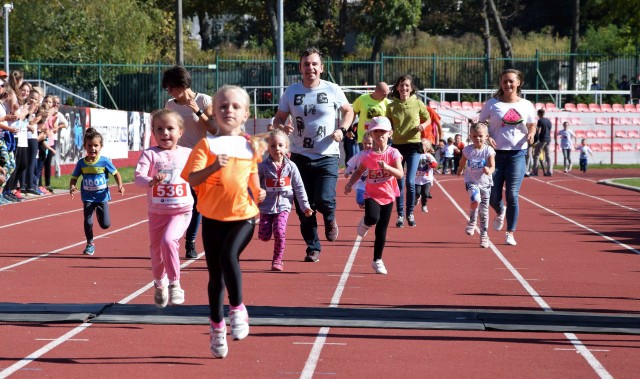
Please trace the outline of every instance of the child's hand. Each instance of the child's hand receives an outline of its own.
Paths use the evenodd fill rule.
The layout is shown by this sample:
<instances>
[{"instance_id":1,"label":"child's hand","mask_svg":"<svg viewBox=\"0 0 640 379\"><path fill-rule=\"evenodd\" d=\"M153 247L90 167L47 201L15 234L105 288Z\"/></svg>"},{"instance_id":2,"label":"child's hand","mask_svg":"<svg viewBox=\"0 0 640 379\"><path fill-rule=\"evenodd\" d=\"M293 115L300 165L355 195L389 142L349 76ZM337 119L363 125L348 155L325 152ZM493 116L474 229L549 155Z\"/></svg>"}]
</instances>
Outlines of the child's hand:
<instances>
[{"instance_id":1,"label":"child's hand","mask_svg":"<svg viewBox=\"0 0 640 379\"><path fill-rule=\"evenodd\" d=\"M258 202L261 203L266 197L266 190L262 188L261 187L258 196Z\"/></svg>"},{"instance_id":2,"label":"child's hand","mask_svg":"<svg viewBox=\"0 0 640 379\"><path fill-rule=\"evenodd\" d=\"M6 184L6 176L4 174L0 174L0 185L4 184L5 182Z\"/></svg>"},{"instance_id":3,"label":"child's hand","mask_svg":"<svg viewBox=\"0 0 640 379\"><path fill-rule=\"evenodd\" d=\"M70 193L72 200L74 197L75 193L79 192L78 191L75 185L71 185L70 188Z\"/></svg>"},{"instance_id":4,"label":"child's hand","mask_svg":"<svg viewBox=\"0 0 640 379\"><path fill-rule=\"evenodd\" d=\"M352 188L352 185L349 183L348 182L345 186L345 195L347 195L351 192Z\"/></svg>"},{"instance_id":5,"label":"child's hand","mask_svg":"<svg viewBox=\"0 0 640 379\"><path fill-rule=\"evenodd\" d=\"M483 172L484 174L491 175L489 168L485 166L484 168L483 166Z\"/></svg>"},{"instance_id":6,"label":"child's hand","mask_svg":"<svg viewBox=\"0 0 640 379\"><path fill-rule=\"evenodd\" d=\"M381 160L377 162L380 168L383 169L385 168L386 163L383 161Z\"/></svg>"},{"instance_id":7,"label":"child's hand","mask_svg":"<svg viewBox=\"0 0 640 379\"><path fill-rule=\"evenodd\" d=\"M228 163L228 159L229 161L228 155L224 154L219 154L221 155L218 155L216 160L213 164L215 171L219 170L220 168L225 167Z\"/></svg>"},{"instance_id":8,"label":"child's hand","mask_svg":"<svg viewBox=\"0 0 640 379\"><path fill-rule=\"evenodd\" d=\"M305 216L308 217L312 216L314 212L313 210L309 208L304 211Z\"/></svg>"},{"instance_id":9,"label":"child's hand","mask_svg":"<svg viewBox=\"0 0 640 379\"><path fill-rule=\"evenodd\" d=\"M149 187L153 187L157 185L157 184L161 182L166 178L166 174L164 173L158 173L151 179L153 180L149 181Z\"/></svg>"},{"instance_id":10,"label":"child's hand","mask_svg":"<svg viewBox=\"0 0 640 379\"><path fill-rule=\"evenodd\" d=\"M122 186L119 186L118 188L118 192L123 196L124 196L125 190L126 189Z\"/></svg>"}]
</instances>

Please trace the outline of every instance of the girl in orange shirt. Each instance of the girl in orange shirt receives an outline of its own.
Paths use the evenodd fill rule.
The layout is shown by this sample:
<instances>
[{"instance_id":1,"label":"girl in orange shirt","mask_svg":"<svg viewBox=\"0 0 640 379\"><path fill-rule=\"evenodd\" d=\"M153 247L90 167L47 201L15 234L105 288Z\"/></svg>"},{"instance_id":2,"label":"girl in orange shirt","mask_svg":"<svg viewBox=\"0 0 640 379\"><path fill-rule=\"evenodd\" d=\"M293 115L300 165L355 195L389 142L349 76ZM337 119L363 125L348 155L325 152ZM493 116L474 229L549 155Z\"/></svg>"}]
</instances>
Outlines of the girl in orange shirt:
<instances>
[{"instance_id":1,"label":"girl in orange shirt","mask_svg":"<svg viewBox=\"0 0 640 379\"><path fill-rule=\"evenodd\" d=\"M224 86L215 93L213 101L214 116L218 130L216 136L208 135L197 143L193 149L181 175L194 189L197 195L197 207L202 215L202 234L209 277L208 291L210 314L210 349L215 358L224 358L228 352L223 304L225 285L227 289L230 308L229 315L232 336L236 341L245 338L249 332L248 313L242 299L242 280L239 262L239 256L252 238L255 226L255 217L259 212L256 203L262 201L266 195L265 190L260 188L257 165L264 150L257 139L253 141L241 130L249 115L250 98L245 90L236 86Z\"/></svg>"}]
</instances>

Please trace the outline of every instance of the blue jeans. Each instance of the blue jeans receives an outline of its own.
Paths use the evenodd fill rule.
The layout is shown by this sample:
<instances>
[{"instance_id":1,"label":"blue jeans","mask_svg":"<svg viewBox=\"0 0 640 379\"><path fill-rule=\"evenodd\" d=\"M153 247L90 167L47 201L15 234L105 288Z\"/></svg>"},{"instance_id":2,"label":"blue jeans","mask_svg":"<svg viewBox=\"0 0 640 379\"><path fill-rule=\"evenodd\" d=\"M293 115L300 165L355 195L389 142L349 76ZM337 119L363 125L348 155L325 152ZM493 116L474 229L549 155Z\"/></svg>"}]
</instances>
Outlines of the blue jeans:
<instances>
[{"instance_id":1,"label":"blue jeans","mask_svg":"<svg viewBox=\"0 0 640 379\"><path fill-rule=\"evenodd\" d=\"M506 217L507 231L511 232L515 232L519 213L519 207L518 200L519 192L524 176L526 164L526 154L527 150L496 150L495 163L496 167L493 176L493 184L490 197L490 205L497 213L501 213L503 205L502 194L503 184L505 188L506 210Z\"/></svg>"},{"instance_id":2,"label":"blue jeans","mask_svg":"<svg viewBox=\"0 0 640 379\"><path fill-rule=\"evenodd\" d=\"M336 188L338 176L338 157L326 156L319 159L313 160L301 154L291 154L291 160L298 166L311 209L322 214L326 226L335 219L336 195ZM302 236L307 246L306 253L308 254L314 251L321 251L321 246L318 235L318 226L315 213L310 217L306 217L301 209L296 197L294 195L294 200L296 211L300 221L300 228Z\"/></svg>"},{"instance_id":3,"label":"blue jeans","mask_svg":"<svg viewBox=\"0 0 640 379\"><path fill-rule=\"evenodd\" d=\"M396 144L392 146L399 150L403 158L402 162L403 166L406 164L406 172L403 179L398 180L398 184L400 192L400 197L396 199L396 209L399 216L405 216L403 200L405 187L406 189L406 202L407 214L412 214L414 210L416 194L415 189L415 178L421 154L422 154L422 147L421 143Z\"/></svg>"},{"instance_id":4,"label":"blue jeans","mask_svg":"<svg viewBox=\"0 0 640 379\"><path fill-rule=\"evenodd\" d=\"M345 166L350 159L350 158L357 154L360 150L359 146L356 140L356 138L350 139L346 137L343 140L343 146L345 153Z\"/></svg>"}]
</instances>

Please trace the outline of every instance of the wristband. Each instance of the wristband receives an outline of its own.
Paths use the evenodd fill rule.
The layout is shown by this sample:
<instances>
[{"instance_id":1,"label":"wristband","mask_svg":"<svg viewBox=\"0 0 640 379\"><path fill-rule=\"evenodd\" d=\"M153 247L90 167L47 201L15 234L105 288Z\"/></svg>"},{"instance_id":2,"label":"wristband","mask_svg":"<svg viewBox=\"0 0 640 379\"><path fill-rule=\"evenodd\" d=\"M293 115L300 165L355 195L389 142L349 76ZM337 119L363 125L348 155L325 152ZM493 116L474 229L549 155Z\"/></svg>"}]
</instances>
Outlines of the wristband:
<instances>
[{"instance_id":1,"label":"wristband","mask_svg":"<svg viewBox=\"0 0 640 379\"><path fill-rule=\"evenodd\" d=\"M203 113L204 115L204 111L201 109L200 109L196 112L195 113L197 117L200 117Z\"/></svg>"}]
</instances>

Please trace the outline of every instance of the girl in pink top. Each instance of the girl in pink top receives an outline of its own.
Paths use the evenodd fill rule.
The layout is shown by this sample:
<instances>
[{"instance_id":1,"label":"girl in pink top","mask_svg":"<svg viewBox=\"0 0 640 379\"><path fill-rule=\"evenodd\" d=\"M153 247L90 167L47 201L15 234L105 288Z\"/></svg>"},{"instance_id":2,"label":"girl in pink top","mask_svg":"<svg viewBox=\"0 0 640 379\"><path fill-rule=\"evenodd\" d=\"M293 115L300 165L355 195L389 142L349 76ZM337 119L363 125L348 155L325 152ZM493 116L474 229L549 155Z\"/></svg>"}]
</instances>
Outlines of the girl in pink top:
<instances>
[{"instance_id":1,"label":"girl in pink top","mask_svg":"<svg viewBox=\"0 0 640 379\"><path fill-rule=\"evenodd\" d=\"M381 258L386 240L386 233L396 197L400 196L397 179L401 179L404 173L402 167L402 156L398 150L388 145L388 141L392 134L392 128L389 119L385 117L374 117L366 126L373 139L373 148L363 156L359 166L345 186L345 195L352 191L352 187L366 169L368 172L365 184L365 216L359 223L357 232L360 237L364 237L370 227L376 225L375 231L374 254L372 268L379 274L388 274Z\"/></svg>"},{"instance_id":2,"label":"girl in pink top","mask_svg":"<svg viewBox=\"0 0 640 379\"><path fill-rule=\"evenodd\" d=\"M173 305L182 304L184 300L184 291L180 285L179 241L185 233L191 219L192 206L194 201L189 184L180 175L192 149L177 145L184 130L182 117L175 111L164 109L152 113L152 131L158 146L147 149L142 153L135 171L135 184L147 188L147 192L151 263L155 287L155 305L163 309L169 302Z\"/></svg>"}]
</instances>

